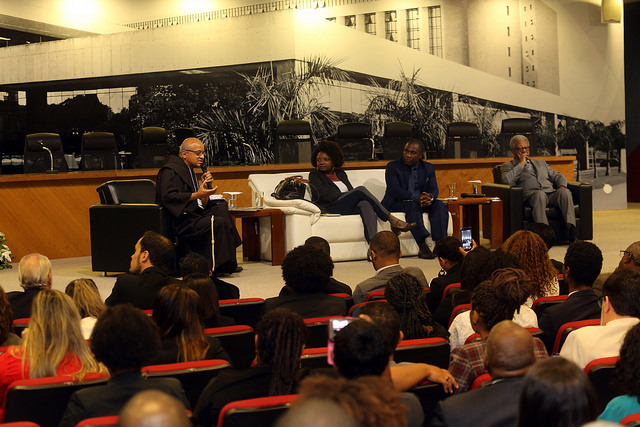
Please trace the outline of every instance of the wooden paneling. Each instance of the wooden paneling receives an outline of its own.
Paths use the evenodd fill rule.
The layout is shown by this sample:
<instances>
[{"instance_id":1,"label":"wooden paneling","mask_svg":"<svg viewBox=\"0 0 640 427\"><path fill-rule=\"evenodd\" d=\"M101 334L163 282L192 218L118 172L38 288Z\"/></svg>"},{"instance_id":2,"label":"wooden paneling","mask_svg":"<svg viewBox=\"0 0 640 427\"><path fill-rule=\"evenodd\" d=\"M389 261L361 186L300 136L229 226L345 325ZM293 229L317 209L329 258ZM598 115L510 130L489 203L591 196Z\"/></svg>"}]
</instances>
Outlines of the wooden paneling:
<instances>
[{"instance_id":1,"label":"wooden paneling","mask_svg":"<svg viewBox=\"0 0 640 427\"><path fill-rule=\"evenodd\" d=\"M30 252L40 252L51 258L90 256L89 215L89 206L100 202L96 189L103 182L114 179L126 179L147 178L155 180L157 169L133 169L131 170L72 172L53 174L0 175L0 230L6 234L10 248L17 260ZM441 195L446 197L448 182L457 182L457 192L472 192L472 186L466 181L477 178L485 182L492 182L491 170L494 165L503 163L508 158L490 158L486 159L440 159L430 160L435 166ZM268 164L270 165L210 167L220 191L241 191L238 206L251 206L250 190L247 183L247 176L252 173L296 172L311 169L310 164ZM554 168L573 180L573 156L560 157L543 157ZM384 168L387 161L362 162L346 162L345 169L365 169Z\"/></svg>"}]
</instances>

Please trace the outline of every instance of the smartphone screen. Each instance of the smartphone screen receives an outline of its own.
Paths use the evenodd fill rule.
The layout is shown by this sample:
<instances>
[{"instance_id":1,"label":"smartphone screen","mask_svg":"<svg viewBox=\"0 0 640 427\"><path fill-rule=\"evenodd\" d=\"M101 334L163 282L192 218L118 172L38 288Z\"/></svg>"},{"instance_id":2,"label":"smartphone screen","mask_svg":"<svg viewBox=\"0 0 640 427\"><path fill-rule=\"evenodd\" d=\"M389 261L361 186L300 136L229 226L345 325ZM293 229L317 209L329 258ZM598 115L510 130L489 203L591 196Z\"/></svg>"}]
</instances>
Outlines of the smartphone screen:
<instances>
[{"instance_id":1,"label":"smartphone screen","mask_svg":"<svg viewBox=\"0 0 640 427\"><path fill-rule=\"evenodd\" d=\"M472 239L472 232L471 227L465 227L461 229L461 236L462 246L463 250L467 251L471 250L472 246L473 246Z\"/></svg>"},{"instance_id":2,"label":"smartphone screen","mask_svg":"<svg viewBox=\"0 0 640 427\"><path fill-rule=\"evenodd\" d=\"M333 365L333 351L335 343L335 335L337 332L356 319L349 317L344 318L336 318L330 319L328 326L329 330L327 350L327 361L329 365Z\"/></svg>"}]
</instances>

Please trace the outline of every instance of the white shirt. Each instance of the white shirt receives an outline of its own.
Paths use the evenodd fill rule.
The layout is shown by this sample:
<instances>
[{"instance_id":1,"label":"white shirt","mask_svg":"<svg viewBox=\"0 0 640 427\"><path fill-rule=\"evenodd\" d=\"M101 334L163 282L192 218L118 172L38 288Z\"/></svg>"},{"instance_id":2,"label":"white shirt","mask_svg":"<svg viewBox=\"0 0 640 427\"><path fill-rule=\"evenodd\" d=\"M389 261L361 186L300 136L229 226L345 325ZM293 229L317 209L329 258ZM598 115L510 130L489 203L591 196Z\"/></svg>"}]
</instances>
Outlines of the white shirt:
<instances>
[{"instance_id":1,"label":"white shirt","mask_svg":"<svg viewBox=\"0 0 640 427\"><path fill-rule=\"evenodd\" d=\"M86 318L82 318L80 323L81 325L81 329L83 337L86 340L90 339L93 329L97 320L96 318L90 317L84 317Z\"/></svg>"},{"instance_id":2,"label":"white shirt","mask_svg":"<svg viewBox=\"0 0 640 427\"><path fill-rule=\"evenodd\" d=\"M341 192L341 193L345 193L348 191L349 191L347 186L346 185L346 184L341 181L333 181L334 185L336 185Z\"/></svg>"},{"instance_id":3,"label":"white shirt","mask_svg":"<svg viewBox=\"0 0 640 427\"><path fill-rule=\"evenodd\" d=\"M457 315L449 328L450 336L449 340L451 349L464 345L467 338L475 333L471 325L470 316L470 312L466 311ZM525 305L521 305L519 312L515 313L512 320L519 325L526 328L530 327L534 328L538 327L537 317L534 311L529 307Z\"/></svg>"},{"instance_id":4,"label":"white shirt","mask_svg":"<svg viewBox=\"0 0 640 427\"><path fill-rule=\"evenodd\" d=\"M638 318L621 318L610 321L606 325L592 326L585 326L570 333L567 338L560 351L560 356L564 357L574 362L582 369L590 362L595 359L606 357L618 356L619 354L621 345L628 330L640 321Z\"/></svg>"}]
</instances>

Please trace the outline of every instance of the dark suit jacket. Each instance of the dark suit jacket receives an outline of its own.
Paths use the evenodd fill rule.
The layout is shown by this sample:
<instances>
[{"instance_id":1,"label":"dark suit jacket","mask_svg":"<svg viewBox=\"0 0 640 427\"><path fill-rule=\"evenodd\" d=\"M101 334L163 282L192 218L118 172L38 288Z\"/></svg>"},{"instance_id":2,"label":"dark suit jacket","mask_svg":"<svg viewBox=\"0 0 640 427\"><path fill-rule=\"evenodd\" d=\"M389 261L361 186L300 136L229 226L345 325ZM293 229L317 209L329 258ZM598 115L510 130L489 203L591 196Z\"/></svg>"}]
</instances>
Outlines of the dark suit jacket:
<instances>
[{"instance_id":1,"label":"dark suit jacket","mask_svg":"<svg viewBox=\"0 0 640 427\"><path fill-rule=\"evenodd\" d=\"M29 318L31 314L31 308L32 302L40 290L45 288L31 288L24 291L16 291L8 292L7 296L13 312L13 319L25 318Z\"/></svg>"},{"instance_id":2,"label":"dark suit jacket","mask_svg":"<svg viewBox=\"0 0 640 427\"><path fill-rule=\"evenodd\" d=\"M317 192L318 200L314 202L323 212L326 211L326 206L334 202L343 194L337 186L322 172L316 170L309 172L309 182L312 188L312 192ZM353 190L353 187L349 181L346 172L341 169L335 169L336 177L347 186L348 190Z\"/></svg>"},{"instance_id":3,"label":"dark suit jacket","mask_svg":"<svg viewBox=\"0 0 640 427\"><path fill-rule=\"evenodd\" d=\"M277 308L286 308L298 313L301 317L306 318L332 316L345 316L347 312L345 299L338 297L322 293L316 293L312 294L285 295L266 299L264 306L264 313Z\"/></svg>"},{"instance_id":4,"label":"dark suit jacket","mask_svg":"<svg viewBox=\"0 0 640 427\"><path fill-rule=\"evenodd\" d=\"M483 427L511 427L515 426L517 421L519 400L523 382L523 377L504 379L478 389L452 396L440 402L429 425L434 426L451 426L460 427L464 426Z\"/></svg>"},{"instance_id":5,"label":"dark suit jacket","mask_svg":"<svg viewBox=\"0 0 640 427\"><path fill-rule=\"evenodd\" d=\"M138 392L149 389L159 390L176 398L182 402L188 410L190 406L179 380L172 378L156 378L146 379L138 372L128 372L113 376L105 385L89 387L75 392L71 397L60 425L62 427L73 427L81 420L94 417L118 415L128 400Z\"/></svg>"},{"instance_id":6,"label":"dark suit jacket","mask_svg":"<svg viewBox=\"0 0 640 427\"><path fill-rule=\"evenodd\" d=\"M134 306L141 309L152 309L153 301L159 290L167 284L180 283L180 281L167 275L162 269L155 267L149 267L138 275L127 273L121 275L117 278L111 294L105 301L105 305L112 306L125 303L130 303Z\"/></svg>"},{"instance_id":7,"label":"dark suit jacket","mask_svg":"<svg viewBox=\"0 0 640 427\"><path fill-rule=\"evenodd\" d=\"M386 189L382 204L385 208L389 209L395 202L405 200L413 200L418 202L420 194L416 195L409 192L408 187L411 170L404 162L402 157L387 164L385 172ZM418 173L419 193L426 192L431 194L435 200L439 194L434 167L431 163L421 160L418 164Z\"/></svg>"},{"instance_id":8,"label":"dark suit jacket","mask_svg":"<svg viewBox=\"0 0 640 427\"><path fill-rule=\"evenodd\" d=\"M460 277L461 263L458 263L449 270L445 275L433 278L429 284L430 292L427 296L427 301L429 309L432 313L437 309L441 301L444 290L449 284L460 282Z\"/></svg>"},{"instance_id":9,"label":"dark suit jacket","mask_svg":"<svg viewBox=\"0 0 640 427\"><path fill-rule=\"evenodd\" d=\"M544 341L548 351L551 354L556 336L559 329L564 323L588 319L596 319L600 318L601 310L598 304L595 292L591 289L573 292L565 301L545 309L539 321L539 328L544 331Z\"/></svg>"}]
</instances>

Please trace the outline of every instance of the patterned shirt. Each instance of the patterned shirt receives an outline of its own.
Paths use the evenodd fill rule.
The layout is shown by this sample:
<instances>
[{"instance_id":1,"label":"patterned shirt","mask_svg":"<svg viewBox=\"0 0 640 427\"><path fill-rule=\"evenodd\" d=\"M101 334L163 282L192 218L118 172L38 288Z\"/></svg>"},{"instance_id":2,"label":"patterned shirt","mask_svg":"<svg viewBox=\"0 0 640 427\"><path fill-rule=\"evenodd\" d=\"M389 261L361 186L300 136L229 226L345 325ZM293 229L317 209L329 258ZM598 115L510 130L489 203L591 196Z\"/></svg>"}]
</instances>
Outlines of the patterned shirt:
<instances>
[{"instance_id":1,"label":"patterned shirt","mask_svg":"<svg viewBox=\"0 0 640 427\"><path fill-rule=\"evenodd\" d=\"M475 341L456 348L452 350L450 356L449 371L454 377L460 387L454 392L458 393L470 390L473 381L479 376L487 372L485 364L486 340ZM549 357L544 345L540 339L534 337L534 353L537 361Z\"/></svg>"}]
</instances>

